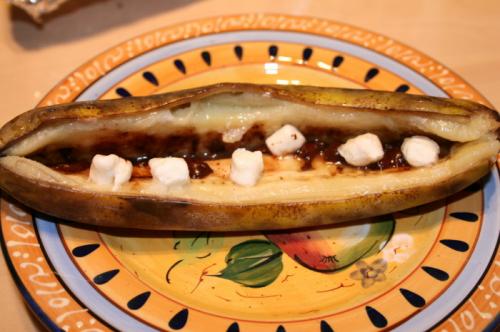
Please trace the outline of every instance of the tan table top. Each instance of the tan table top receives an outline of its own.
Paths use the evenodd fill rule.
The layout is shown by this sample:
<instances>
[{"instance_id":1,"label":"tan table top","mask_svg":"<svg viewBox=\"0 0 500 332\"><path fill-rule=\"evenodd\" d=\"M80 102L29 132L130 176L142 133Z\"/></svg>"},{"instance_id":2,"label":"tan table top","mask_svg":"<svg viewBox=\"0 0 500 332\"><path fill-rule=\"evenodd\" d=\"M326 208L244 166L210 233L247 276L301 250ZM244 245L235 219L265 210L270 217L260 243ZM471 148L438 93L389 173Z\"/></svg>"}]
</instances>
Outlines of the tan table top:
<instances>
[{"instance_id":1,"label":"tan table top","mask_svg":"<svg viewBox=\"0 0 500 332\"><path fill-rule=\"evenodd\" d=\"M226 14L252 12L280 12L289 14L323 17L352 24L390 36L428 54L451 68L480 91L495 107L500 107L500 4L497 0L466 1L444 0L439 1L429 0L406 2L395 0L376 1L368 0L347 1L331 0L276 0L228 1L212 0L200 1L178 0L161 1L153 0L129 1L118 0L100 1L96 0L80 1L73 0L56 15L52 15L45 25L39 26L31 22L25 14L8 6L2 1L0 5L0 92L2 103L0 114L0 124L4 123L13 116L32 107L60 80L82 63L107 48L131 37L159 27L197 18ZM28 331L43 330L42 325L28 312L2 258L0 265L0 331Z\"/></svg>"}]
</instances>

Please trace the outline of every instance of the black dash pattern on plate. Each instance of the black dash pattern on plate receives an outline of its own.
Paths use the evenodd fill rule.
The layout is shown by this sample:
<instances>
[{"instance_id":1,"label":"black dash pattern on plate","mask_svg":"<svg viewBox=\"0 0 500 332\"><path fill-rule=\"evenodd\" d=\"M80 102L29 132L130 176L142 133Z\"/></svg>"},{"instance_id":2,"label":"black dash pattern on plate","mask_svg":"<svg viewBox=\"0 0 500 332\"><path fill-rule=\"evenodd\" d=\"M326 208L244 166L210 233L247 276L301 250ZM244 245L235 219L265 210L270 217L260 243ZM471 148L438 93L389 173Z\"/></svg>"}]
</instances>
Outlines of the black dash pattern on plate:
<instances>
[{"instance_id":1,"label":"black dash pattern on plate","mask_svg":"<svg viewBox=\"0 0 500 332\"><path fill-rule=\"evenodd\" d=\"M337 68L340 67L344 60L344 57L339 55L337 57L336 55L332 61L332 66L333 68Z\"/></svg>"},{"instance_id":2,"label":"black dash pattern on plate","mask_svg":"<svg viewBox=\"0 0 500 332\"><path fill-rule=\"evenodd\" d=\"M114 269L112 270L111 270L101 273L93 278L94 283L100 285L102 285L108 282L120 272L120 270L118 269Z\"/></svg>"},{"instance_id":3,"label":"black dash pattern on plate","mask_svg":"<svg viewBox=\"0 0 500 332\"><path fill-rule=\"evenodd\" d=\"M407 92L410 88L407 84L402 84L396 88L395 92L398 92L403 93Z\"/></svg>"},{"instance_id":4,"label":"black dash pattern on plate","mask_svg":"<svg viewBox=\"0 0 500 332\"><path fill-rule=\"evenodd\" d=\"M173 316L170 320L168 324L171 329L175 330L179 330L183 328L186 324L188 319L189 313L188 309L183 309Z\"/></svg>"},{"instance_id":5,"label":"black dash pattern on plate","mask_svg":"<svg viewBox=\"0 0 500 332\"><path fill-rule=\"evenodd\" d=\"M450 213L450 216L457 219L468 222L474 222L478 221L479 218L477 214L469 212L452 212L454 213Z\"/></svg>"},{"instance_id":6,"label":"black dash pattern on plate","mask_svg":"<svg viewBox=\"0 0 500 332\"><path fill-rule=\"evenodd\" d=\"M238 45L237 44L234 48L234 52L237 58L241 61L243 57L243 50L242 46Z\"/></svg>"},{"instance_id":7,"label":"black dash pattern on plate","mask_svg":"<svg viewBox=\"0 0 500 332\"><path fill-rule=\"evenodd\" d=\"M201 54L201 56L206 65L211 66L211 54L207 51L203 51Z\"/></svg>"},{"instance_id":8,"label":"black dash pattern on plate","mask_svg":"<svg viewBox=\"0 0 500 332\"><path fill-rule=\"evenodd\" d=\"M84 245L76 247L72 250L72 254L76 257L84 257L88 255L94 251L99 248L100 244L86 244L88 245Z\"/></svg>"},{"instance_id":9,"label":"black dash pattern on plate","mask_svg":"<svg viewBox=\"0 0 500 332\"><path fill-rule=\"evenodd\" d=\"M271 45L270 47L269 45L268 51L269 55L271 58L275 58L277 56L278 52L278 47L275 45Z\"/></svg>"},{"instance_id":10,"label":"black dash pattern on plate","mask_svg":"<svg viewBox=\"0 0 500 332\"><path fill-rule=\"evenodd\" d=\"M371 80L379 74L379 69L375 68L371 68L366 74L364 80L365 83L369 82Z\"/></svg>"},{"instance_id":11,"label":"black dash pattern on plate","mask_svg":"<svg viewBox=\"0 0 500 332\"><path fill-rule=\"evenodd\" d=\"M446 272L440 269L434 267L426 266L422 266L422 270L423 270L427 273L432 277L439 281L445 281L449 279L449 274Z\"/></svg>"},{"instance_id":12,"label":"black dash pattern on plate","mask_svg":"<svg viewBox=\"0 0 500 332\"><path fill-rule=\"evenodd\" d=\"M186 68L182 60L178 59L174 60L174 62L175 67L181 72L181 73L186 74L187 72Z\"/></svg>"},{"instance_id":13,"label":"black dash pattern on plate","mask_svg":"<svg viewBox=\"0 0 500 332\"><path fill-rule=\"evenodd\" d=\"M309 47L308 47L304 49L302 55L302 60L305 62L309 61L313 53L313 49Z\"/></svg>"},{"instance_id":14,"label":"black dash pattern on plate","mask_svg":"<svg viewBox=\"0 0 500 332\"><path fill-rule=\"evenodd\" d=\"M286 332L286 329L281 325L279 325L276 330L276 332Z\"/></svg>"},{"instance_id":15,"label":"black dash pattern on plate","mask_svg":"<svg viewBox=\"0 0 500 332\"><path fill-rule=\"evenodd\" d=\"M130 310L137 310L141 308L146 302L149 298L151 294L150 290L140 294L134 297L130 300L128 301L127 306Z\"/></svg>"},{"instance_id":16,"label":"black dash pattern on plate","mask_svg":"<svg viewBox=\"0 0 500 332\"><path fill-rule=\"evenodd\" d=\"M387 319L378 311L372 307L368 306L365 307L368 316L373 325L378 328L383 328L387 326Z\"/></svg>"},{"instance_id":17,"label":"black dash pattern on plate","mask_svg":"<svg viewBox=\"0 0 500 332\"><path fill-rule=\"evenodd\" d=\"M400 287L400 291L403 296L409 303L415 307L420 308L422 308L426 303L425 299L419 295L407 289L401 288Z\"/></svg>"},{"instance_id":18,"label":"black dash pattern on plate","mask_svg":"<svg viewBox=\"0 0 500 332\"><path fill-rule=\"evenodd\" d=\"M228 328L226 331L227 332L238 332L240 331L239 326L237 322L233 322Z\"/></svg>"},{"instance_id":19,"label":"black dash pattern on plate","mask_svg":"<svg viewBox=\"0 0 500 332\"><path fill-rule=\"evenodd\" d=\"M441 243L446 246L453 250L461 252L465 252L468 251L469 247L469 246L466 242L459 240L447 239L440 240L440 244Z\"/></svg>"},{"instance_id":20,"label":"black dash pattern on plate","mask_svg":"<svg viewBox=\"0 0 500 332\"><path fill-rule=\"evenodd\" d=\"M329 323L324 320L321 320L320 325L320 332L334 332L333 328L331 327Z\"/></svg>"},{"instance_id":21,"label":"black dash pattern on plate","mask_svg":"<svg viewBox=\"0 0 500 332\"><path fill-rule=\"evenodd\" d=\"M142 75L145 80L154 85L157 86L159 85L159 82L157 78L153 73L149 71L144 71Z\"/></svg>"},{"instance_id":22,"label":"black dash pattern on plate","mask_svg":"<svg viewBox=\"0 0 500 332\"><path fill-rule=\"evenodd\" d=\"M118 87L115 91L119 96L124 97L130 97L132 96L130 92L126 89L122 87Z\"/></svg>"}]
</instances>

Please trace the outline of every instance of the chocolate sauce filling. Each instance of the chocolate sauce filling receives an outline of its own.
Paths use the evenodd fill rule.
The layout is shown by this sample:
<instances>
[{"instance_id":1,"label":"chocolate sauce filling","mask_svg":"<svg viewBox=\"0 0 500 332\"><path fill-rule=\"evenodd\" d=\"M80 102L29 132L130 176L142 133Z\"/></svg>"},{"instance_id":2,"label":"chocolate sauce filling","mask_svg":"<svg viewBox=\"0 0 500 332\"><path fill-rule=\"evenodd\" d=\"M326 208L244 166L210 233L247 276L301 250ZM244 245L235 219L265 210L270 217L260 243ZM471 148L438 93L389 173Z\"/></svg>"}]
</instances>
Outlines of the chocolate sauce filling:
<instances>
[{"instance_id":1,"label":"chocolate sauce filling","mask_svg":"<svg viewBox=\"0 0 500 332\"><path fill-rule=\"evenodd\" d=\"M261 151L265 154L271 155L265 144L266 135L261 125L255 125L245 133L240 141L233 143L223 142L221 133L215 132L209 132L202 135L198 134L191 128L162 137L139 133L110 132L100 133L99 144L86 144L82 142L81 146L72 146L50 145L31 154L26 157L42 163L59 171L67 173L79 172L89 168L92 159L95 154L114 154L131 161L134 165L133 177L144 177L151 176L146 162L151 158L172 156L186 159L192 179L201 179L214 172L205 161L219 159L230 158L235 149L242 147L252 151ZM333 163L340 167L348 165L338 152L336 148L348 138L349 134L335 129L312 127L299 128L306 138L306 143L294 154L303 161L302 170L308 170L313 168L313 162L315 158L321 158L325 161ZM380 161L358 169L366 170L405 169L410 167L404 159L400 149L402 138L392 139L384 143L384 158ZM447 156L452 142L436 139L441 148L440 157Z\"/></svg>"},{"instance_id":2,"label":"chocolate sauce filling","mask_svg":"<svg viewBox=\"0 0 500 332\"><path fill-rule=\"evenodd\" d=\"M188 166L189 171L189 175L191 179L200 179L204 178L214 172L209 165L205 162L200 160L196 160L187 158L185 159ZM143 161L134 164L132 175L133 178L148 178L152 177L150 169L148 165L147 161ZM62 169L63 173L66 169ZM55 167L58 169L58 166Z\"/></svg>"},{"instance_id":3,"label":"chocolate sauce filling","mask_svg":"<svg viewBox=\"0 0 500 332\"><path fill-rule=\"evenodd\" d=\"M201 179L206 177L212 173L213 173L213 171L208 164L202 161L195 160L191 159L186 159L188 166L190 177L190 178L195 179Z\"/></svg>"},{"instance_id":4,"label":"chocolate sauce filling","mask_svg":"<svg viewBox=\"0 0 500 332\"><path fill-rule=\"evenodd\" d=\"M375 163L365 166L366 169L373 170L382 170L390 168L396 168L407 169L411 166L406 162L400 149L401 144L384 144L384 157L379 161Z\"/></svg>"}]
</instances>

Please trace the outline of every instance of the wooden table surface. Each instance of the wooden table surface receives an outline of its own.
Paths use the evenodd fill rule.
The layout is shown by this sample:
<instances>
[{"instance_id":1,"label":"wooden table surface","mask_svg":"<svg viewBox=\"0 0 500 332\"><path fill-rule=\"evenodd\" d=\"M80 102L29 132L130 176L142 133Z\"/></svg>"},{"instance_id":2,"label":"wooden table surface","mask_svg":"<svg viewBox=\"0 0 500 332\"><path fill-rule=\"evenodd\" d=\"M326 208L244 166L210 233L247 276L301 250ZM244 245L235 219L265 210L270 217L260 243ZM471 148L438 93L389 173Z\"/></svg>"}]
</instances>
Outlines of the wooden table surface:
<instances>
[{"instance_id":1,"label":"wooden table surface","mask_svg":"<svg viewBox=\"0 0 500 332\"><path fill-rule=\"evenodd\" d=\"M40 99L60 80L82 63L107 48L131 37L159 27L197 18L235 13L258 12L282 13L322 17L352 24L386 35L403 42L429 55L451 68L481 92L496 108L500 107L500 2L496 0L426 0L407 2L392 0L373 1L369 0L344 1L332 0L306 0L302 1L282 0L223 1L213 0L200 1L180 0L159 1L155 0L130 1L120 0L72 0L57 13L50 16L42 26L34 24L24 13L7 5L3 0L0 5L0 92L2 104L0 112L0 125L15 115L35 106ZM0 258L0 331L29 331L44 330L42 326L26 307L7 269L4 260Z\"/></svg>"}]
</instances>

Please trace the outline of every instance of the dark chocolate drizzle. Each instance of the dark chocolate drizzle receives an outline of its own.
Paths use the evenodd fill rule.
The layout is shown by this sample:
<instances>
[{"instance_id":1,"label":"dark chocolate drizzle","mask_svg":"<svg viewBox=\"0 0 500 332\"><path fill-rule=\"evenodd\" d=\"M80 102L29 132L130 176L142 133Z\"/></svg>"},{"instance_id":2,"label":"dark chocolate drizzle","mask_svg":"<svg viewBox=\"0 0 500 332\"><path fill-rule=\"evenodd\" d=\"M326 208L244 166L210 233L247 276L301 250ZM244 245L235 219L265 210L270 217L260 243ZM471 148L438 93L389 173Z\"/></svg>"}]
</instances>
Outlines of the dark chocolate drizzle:
<instances>
[{"instance_id":1,"label":"dark chocolate drizzle","mask_svg":"<svg viewBox=\"0 0 500 332\"><path fill-rule=\"evenodd\" d=\"M366 166L366 169L373 170L395 169L396 168L405 169L410 168L410 165L406 162L400 149L401 143L402 142L398 142L398 144L384 144L384 157L379 161Z\"/></svg>"},{"instance_id":2,"label":"dark chocolate drizzle","mask_svg":"<svg viewBox=\"0 0 500 332\"><path fill-rule=\"evenodd\" d=\"M213 173L213 171L210 166L206 163L202 161L190 159L186 159L186 161L188 165L190 177L192 179L201 179L206 177L212 173Z\"/></svg>"},{"instance_id":3,"label":"dark chocolate drizzle","mask_svg":"<svg viewBox=\"0 0 500 332\"><path fill-rule=\"evenodd\" d=\"M242 147L252 151L261 151L267 155L271 155L265 143L266 135L262 125L256 124L245 133L240 141L233 143L227 143L222 140L222 134L214 131L202 134L195 133L194 129L185 129L174 132L167 136L157 136L139 133L127 132L109 132L98 133L99 137L96 144L83 144L79 146L48 145L26 157L40 162L61 172L70 173L83 171L89 167L94 154L114 154L131 161L134 165L133 177L146 177L151 175L147 163L150 158L163 157L180 157L186 159L190 172L191 179L201 179L214 172L205 161L230 158L235 149ZM306 171L313 168L313 162L317 157L326 162L335 164L339 167L349 166L338 152L338 146L354 135L334 129L314 127L299 128L306 138L306 143L295 152L295 156L303 161L302 170ZM399 150L402 143L402 137L385 137L383 159L378 162L357 169L372 171L390 169L404 170L410 167ZM451 142L437 140L441 148L441 159L449 153Z\"/></svg>"}]
</instances>

